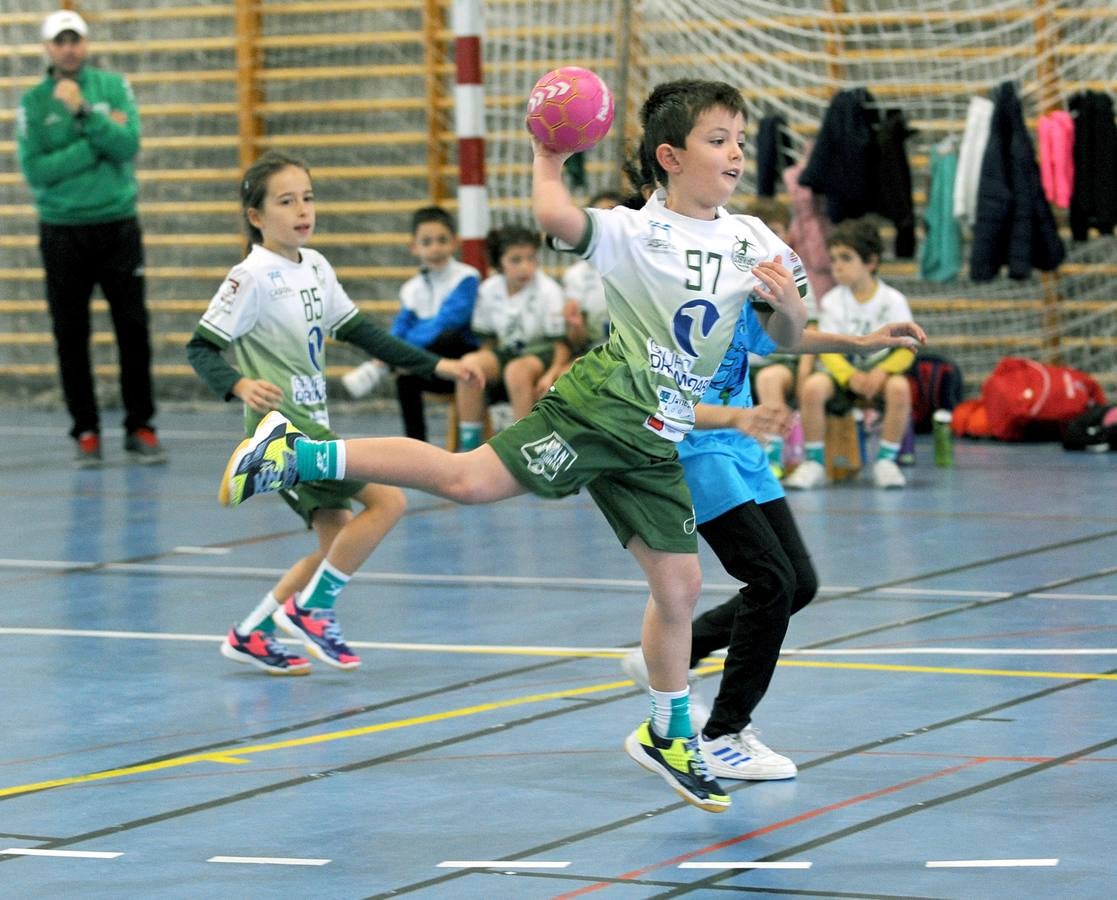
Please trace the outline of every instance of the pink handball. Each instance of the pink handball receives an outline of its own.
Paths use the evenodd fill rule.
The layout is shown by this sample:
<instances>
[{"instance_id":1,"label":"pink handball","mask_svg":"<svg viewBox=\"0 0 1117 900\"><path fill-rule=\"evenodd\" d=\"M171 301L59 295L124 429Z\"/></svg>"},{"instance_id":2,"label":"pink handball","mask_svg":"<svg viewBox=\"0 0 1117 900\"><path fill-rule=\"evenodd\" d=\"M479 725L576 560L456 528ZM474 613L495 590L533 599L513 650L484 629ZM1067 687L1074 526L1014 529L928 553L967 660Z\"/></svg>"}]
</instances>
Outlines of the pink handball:
<instances>
[{"instance_id":1,"label":"pink handball","mask_svg":"<svg viewBox=\"0 0 1117 900\"><path fill-rule=\"evenodd\" d=\"M600 77L590 70L573 65L552 70L537 81L528 100L526 122L530 131L547 150L560 153L584 151L593 147L607 134L614 117L614 100L611 92Z\"/></svg>"}]
</instances>

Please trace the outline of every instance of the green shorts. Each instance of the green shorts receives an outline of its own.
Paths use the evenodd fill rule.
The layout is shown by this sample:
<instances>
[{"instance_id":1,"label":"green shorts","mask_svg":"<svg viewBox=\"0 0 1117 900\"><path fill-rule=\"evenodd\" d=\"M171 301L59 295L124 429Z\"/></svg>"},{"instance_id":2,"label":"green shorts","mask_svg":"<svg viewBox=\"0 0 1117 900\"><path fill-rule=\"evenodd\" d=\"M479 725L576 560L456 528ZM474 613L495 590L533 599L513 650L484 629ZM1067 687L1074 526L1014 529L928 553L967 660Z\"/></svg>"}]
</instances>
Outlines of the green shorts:
<instances>
[{"instance_id":1,"label":"green shorts","mask_svg":"<svg viewBox=\"0 0 1117 900\"><path fill-rule=\"evenodd\" d=\"M366 482L346 479L329 481L301 482L293 487L279 491L280 496L294 511L302 517L308 528L312 527L312 514L319 509L335 509L352 510L351 499L366 486Z\"/></svg>"},{"instance_id":2,"label":"green shorts","mask_svg":"<svg viewBox=\"0 0 1117 900\"><path fill-rule=\"evenodd\" d=\"M637 534L653 550L697 554L695 514L681 463L674 454L665 458L656 457L617 439L593 425L558 395L550 392L535 405L530 414L490 439L489 444L510 472L529 492L547 499L561 498L586 488L624 546ZM649 433L649 440L660 440Z\"/></svg>"}]
</instances>

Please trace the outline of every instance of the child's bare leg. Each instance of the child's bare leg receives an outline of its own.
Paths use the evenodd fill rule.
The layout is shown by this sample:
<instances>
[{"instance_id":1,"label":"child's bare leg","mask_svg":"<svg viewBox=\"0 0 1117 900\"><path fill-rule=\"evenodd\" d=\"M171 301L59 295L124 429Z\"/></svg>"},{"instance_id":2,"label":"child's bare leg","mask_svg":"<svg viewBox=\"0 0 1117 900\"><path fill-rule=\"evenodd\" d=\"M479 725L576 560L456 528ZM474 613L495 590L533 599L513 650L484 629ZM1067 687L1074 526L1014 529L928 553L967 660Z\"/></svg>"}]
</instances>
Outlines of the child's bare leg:
<instances>
[{"instance_id":1,"label":"child's bare leg","mask_svg":"<svg viewBox=\"0 0 1117 900\"><path fill-rule=\"evenodd\" d=\"M399 488L369 483L355 497L365 508L349 519L334 535L328 546L326 558L331 565L347 574L352 574L360 568L387 534L398 522L406 510L406 496Z\"/></svg>"},{"instance_id":2,"label":"child's bare leg","mask_svg":"<svg viewBox=\"0 0 1117 900\"><path fill-rule=\"evenodd\" d=\"M834 385L832 379L825 373L817 372L811 374L804 383L800 408L805 442L824 442L826 425L825 416L825 404L834 394Z\"/></svg>"},{"instance_id":3,"label":"child's bare leg","mask_svg":"<svg viewBox=\"0 0 1117 900\"><path fill-rule=\"evenodd\" d=\"M508 362L503 373L504 382L512 408L514 419L519 420L529 413L535 400L535 385L545 370L541 359L534 355L526 355Z\"/></svg>"},{"instance_id":4,"label":"child's bare leg","mask_svg":"<svg viewBox=\"0 0 1117 900\"><path fill-rule=\"evenodd\" d=\"M909 381L905 375L891 375L886 381L883 391L885 408L881 429L881 440L897 444L901 443L910 418L911 406L911 391Z\"/></svg>"},{"instance_id":5,"label":"child's bare leg","mask_svg":"<svg viewBox=\"0 0 1117 900\"><path fill-rule=\"evenodd\" d=\"M785 406L791 391L793 374L791 370L785 365L776 363L762 367L758 370L756 379L757 402L772 406Z\"/></svg>"},{"instance_id":6,"label":"child's bare leg","mask_svg":"<svg viewBox=\"0 0 1117 900\"><path fill-rule=\"evenodd\" d=\"M687 688L691 640L691 619L701 589L701 571L697 554L675 553L653 550L639 537L633 537L627 546L643 569L651 592L645 612L642 631L642 646L649 673L649 683L653 690L668 692L682 691Z\"/></svg>"},{"instance_id":7,"label":"child's bare leg","mask_svg":"<svg viewBox=\"0 0 1117 900\"><path fill-rule=\"evenodd\" d=\"M486 406L485 386L470 385L459 381L455 386L455 400L459 421L480 423L484 417ZM465 355L462 359L477 362L484 373L487 383L496 379L499 375L499 363L494 353L486 348Z\"/></svg>"},{"instance_id":8,"label":"child's bare leg","mask_svg":"<svg viewBox=\"0 0 1117 900\"><path fill-rule=\"evenodd\" d=\"M464 504L488 503L525 493L524 489L487 444L469 452L454 454L433 445L408 438L389 437L345 440L346 464L343 477L418 489Z\"/></svg>"}]
</instances>

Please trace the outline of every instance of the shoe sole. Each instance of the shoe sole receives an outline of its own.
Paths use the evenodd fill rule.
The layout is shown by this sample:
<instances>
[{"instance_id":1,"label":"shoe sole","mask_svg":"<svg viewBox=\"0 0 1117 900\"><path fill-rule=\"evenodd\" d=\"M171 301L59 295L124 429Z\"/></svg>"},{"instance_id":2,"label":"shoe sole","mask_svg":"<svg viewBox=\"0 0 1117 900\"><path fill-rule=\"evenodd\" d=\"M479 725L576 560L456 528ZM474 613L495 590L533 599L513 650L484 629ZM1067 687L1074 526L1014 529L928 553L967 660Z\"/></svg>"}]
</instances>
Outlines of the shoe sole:
<instances>
[{"instance_id":1,"label":"shoe sole","mask_svg":"<svg viewBox=\"0 0 1117 900\"><path fill-rule=\"evenodd\" d=\"M320 661L334 668L345 671L352 671L361 665L361 660L351 663L342 663L332 658L305 634L280 608L273 615L273 620L290 636L299 640L310 654Z\"/></svg>"},{"instance_id":2,"label":"shoe sole","mask_svg":"<svg viewBox=\"0 0 1117 900\"><path fill-rule=\"evenodd\" d=\"M790 771L785 769L767 773L755 770L749 770L747 766L736 769L716 763L709 754L705 754L707 768L712 776L718 779L725 779L749 781L793 780L797 775L797 769L793 764Z\"/></svg>"},{"instance_id":3,"label":"shoe sole","mask_svg":"<svg viewBox=\"0 0 1117 900\"><path fill-rule=\"evenodd\" d=\"M729 800L723 803L710 800L702 800L684 789L672 775L654 762L645 752L642 744L636 739L634 734L630 733L625 739L624 748L628 756L642 768L659 776L689 804L708 812L715 813L720 813L730 809L730 804Z\"/></svg>"},{"instance_id":4,"label":"shoe sole","mask_svg":"<svg viewBox=\"0 0 1117 900\"><path fill-rule=\"evenodd\" d=\"M145 454L141 451L126 451L127 458L136 463L142 465L161 465L167 462L166 456L162 453L153 455L151 454Z\"/></svg>"},{"instance_id":5,"label":"shoe sole","mask_svg":"<svg viewBox=\"0 0 1117 900\"><path fill-rule=\"evenodd\" d=\"M252 665L274 676L299 676L311 674L311 667L309 663L299 666L290 666L286 668L280 668L274 667L243 653L235 649L226 639L221 642L220 651L223 656L235 662Z\"/></svg>"}]
</instances>

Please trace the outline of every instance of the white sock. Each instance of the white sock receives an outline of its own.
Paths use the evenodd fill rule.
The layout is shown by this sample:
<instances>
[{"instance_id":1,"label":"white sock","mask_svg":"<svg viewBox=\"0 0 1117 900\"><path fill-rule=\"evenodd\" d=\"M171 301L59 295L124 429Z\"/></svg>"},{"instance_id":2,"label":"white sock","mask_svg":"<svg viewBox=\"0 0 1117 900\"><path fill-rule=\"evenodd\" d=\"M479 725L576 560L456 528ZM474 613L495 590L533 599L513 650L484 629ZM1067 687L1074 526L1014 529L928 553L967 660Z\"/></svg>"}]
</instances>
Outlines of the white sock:
<instances>
[{"instance_id":1,"label":"white sock","mask_svg":"<svg viewBox=\"0 0 1117 900\"><path fill-rule=\"evenodd\" d=\"M263 622L271 617L278 608L279 604L271 589L261 601L239 624L235 626L235 630L243 637L258 629Z\"/></svg>"},{"instance_id":2,"label":"white sock","mask_svg":"<svg viewBox=\"0 0 1117 900\"><path fill-rule=\"evenodd\" d=\"M689 686L681 691L671 692L658 691L650 688L652 715L652 729L661 737L689 736L690 730L688 707L688 700L690 691ZM677 727L685 717L685 723L682 734L672 734L672 717L679 719L676 723Z\"/></svg>"},{"instance_id":3,"label":"white sock","mask_svg":"<svg viewBox=\"0 0 1117 900\"><path fill-rule=\"evenodd\" d=\"M345 478L347 462L346 442L342 440L335 441L336 451L336 470L335 479L340 480Z\"/></svg>"}]
</instances>

